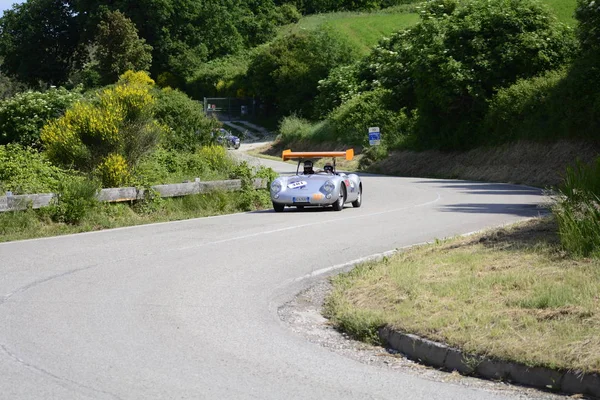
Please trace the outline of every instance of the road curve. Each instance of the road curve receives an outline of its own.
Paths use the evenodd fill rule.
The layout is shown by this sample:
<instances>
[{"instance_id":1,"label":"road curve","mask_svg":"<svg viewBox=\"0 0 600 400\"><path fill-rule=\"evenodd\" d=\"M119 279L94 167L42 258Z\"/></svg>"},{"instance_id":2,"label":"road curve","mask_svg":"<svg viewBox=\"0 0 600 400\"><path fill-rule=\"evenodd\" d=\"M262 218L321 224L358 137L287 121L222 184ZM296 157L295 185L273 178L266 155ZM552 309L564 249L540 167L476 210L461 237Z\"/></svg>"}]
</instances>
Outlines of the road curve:
<instances>
[{"instance_id":1,"label":"road curve","mask_svg":"<svg viewBox=\"0 0 600 400\"><path fill-rule=\"evenodd\" d=\"M538 214L542 198L539 190L511 185L375 176L364 176L364 206L358 209L348 207L341 212L322 210L299 212L288 208L283 214L265 211L109 230L100 232L0 244L0 399L461 399L498 399L505 395L467 387L431 381L359 363L310 343L290 330L278 319L277 308L310 282L300 278L355 259L391 249L502 224ZM287 164L267 162L282 171L294 168Z\"/></svg>"}]
</instances>

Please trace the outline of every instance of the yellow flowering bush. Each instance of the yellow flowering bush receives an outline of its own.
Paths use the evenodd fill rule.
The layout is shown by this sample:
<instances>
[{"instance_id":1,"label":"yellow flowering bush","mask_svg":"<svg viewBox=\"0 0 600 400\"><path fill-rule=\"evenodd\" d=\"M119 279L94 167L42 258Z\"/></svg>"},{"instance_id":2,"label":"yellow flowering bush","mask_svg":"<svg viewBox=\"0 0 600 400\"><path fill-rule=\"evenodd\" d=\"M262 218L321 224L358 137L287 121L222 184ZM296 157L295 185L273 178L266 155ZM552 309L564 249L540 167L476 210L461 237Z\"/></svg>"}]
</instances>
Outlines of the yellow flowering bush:
<instances>
[{"instance_id":1,"label":"yellow flowering bush","mask_svg":"<svg viewBox=\"0 0 600 400\"><path fill-rule=\"evenodd\" d=\"M98 170L105 185L110 185L130 179L130 170L142 156L155 147L163 129L153 118L153 108L155 100L150 91L155 82L146 73L129 71L124 74L116 85L103 90L93 100L77 102L60 118L50 122L42 129L41 138L50 159L60 165L72 166L86 172Z\"/></svg>"},{"instance_id":2,"label":"yellow flowering bush","mask_svg":"<svg viewBox=\"0 0 600 400\"><path fill-rule=\"evenodd\" d=\"M122 74L119 78L119 83L128 84L136 84L146 86L154 86L155 84L154 80L150 78L149 74L144 71L137 71L137 72L129 70Z\"/></svg>"},{"instance_id":3,"label":"yellow flowering bush","mask_svg":"<svg viewBox=\"0 0 600 400\"><path fill-rule=\"evenodd\" d=\"M120 187L128 185L131 181L131 176L127 162L123 156L119 154L110 154L100 163L96 169L96 173L101 180L103 187Z\"/></svg>"},{"instance_id":4,"label":"yellow flowering bush","mask_svg":"<svg viewBox=\"0 0 600 400\"><path fill-rule=\"evenodd\" d=\"M208 145L202 147L199 151L200 158L205 160L211 170L220 171L226 170L229 163L227 157L228 157L227 152L224 146Z\"/></svg>"}]
</instances>

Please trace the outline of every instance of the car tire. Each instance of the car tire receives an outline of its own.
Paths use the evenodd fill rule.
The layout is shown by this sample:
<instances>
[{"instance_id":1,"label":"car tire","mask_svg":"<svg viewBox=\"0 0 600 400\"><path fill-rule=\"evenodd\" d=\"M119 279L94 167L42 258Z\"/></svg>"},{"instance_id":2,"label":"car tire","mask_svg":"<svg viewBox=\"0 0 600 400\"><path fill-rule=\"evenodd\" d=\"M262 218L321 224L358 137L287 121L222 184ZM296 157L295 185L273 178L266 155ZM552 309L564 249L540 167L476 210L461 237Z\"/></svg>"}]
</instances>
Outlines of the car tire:
<instances>
[{"instance_id":1,"label":"car tire","mask_svg":"<svg viewBox=\"0 0 600 400\"><path fill-rule=\"evenodd\" d=\"M358 196L356 200L352 202L352 206L355 208L357 208L361 207L362 203L362 184L360 184L359 187L358 192Z\"/></svg>"},{"instance_id":2,"label":"car tire","mask_svg":"<svg viewBox=\"0 0 600 400\"><path fill-rule=\"evenodd\" d=\"M345 202L346 198L346 193L344 184L342 181L340 191L337 201L332 205L334 211L341 211L344 207Z\"/></svg>"},{"instance_id":3,"label":"car tire","mask_svg":"<svg viewBox=\"0 0 600 400\"><path fill-rule=\"evenodd\" d=\"M239 143L234 145L234 149L239 149L240 145Z\"/></svg>"},{"instance_id":4,"label":"car tire","mask_svg":"<svg viewBox=\"0 0 600 400\"><path fill-rule=\"evenodd\" d=\"M275 212L280 212L284 211L285 205L273 202L273 207Z\"/></svg>"}]
</instances>

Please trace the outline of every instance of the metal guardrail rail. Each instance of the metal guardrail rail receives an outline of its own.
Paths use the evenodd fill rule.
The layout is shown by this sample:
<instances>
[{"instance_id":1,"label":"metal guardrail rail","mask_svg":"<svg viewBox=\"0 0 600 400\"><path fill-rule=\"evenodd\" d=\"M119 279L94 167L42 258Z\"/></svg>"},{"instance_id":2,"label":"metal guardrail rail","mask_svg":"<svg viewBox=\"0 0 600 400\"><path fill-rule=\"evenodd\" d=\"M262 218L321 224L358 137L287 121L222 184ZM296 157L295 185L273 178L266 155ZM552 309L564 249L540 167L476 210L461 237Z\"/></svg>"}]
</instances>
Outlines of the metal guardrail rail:
<instances>
[{"instance_id":1,"label":"metal guardrail rail","mask_svg":"<svg viewBox=\"0 0 600 400\"><path fill-rule=\"evenodd\" d=\"M197 177L195 181L175 184L157 185L150 187L161 195L163 198L184 196L210 192L216 190L233 191L241 189L242 183L240 179L230 180L210 181L202 182ZM57 195L53 193L46 193L42 194L33 194L0 196L0 212L24 210L30 208L37 209L50 206ZM117 202L132 201L144 199L145 195L145 189L132 187L124 187L120 188L109 188L101 189L97 196L98 200L102 202ZM267 180L258 178L253 180L255 189L267 188Z\"/></svg>"}]
</instances>

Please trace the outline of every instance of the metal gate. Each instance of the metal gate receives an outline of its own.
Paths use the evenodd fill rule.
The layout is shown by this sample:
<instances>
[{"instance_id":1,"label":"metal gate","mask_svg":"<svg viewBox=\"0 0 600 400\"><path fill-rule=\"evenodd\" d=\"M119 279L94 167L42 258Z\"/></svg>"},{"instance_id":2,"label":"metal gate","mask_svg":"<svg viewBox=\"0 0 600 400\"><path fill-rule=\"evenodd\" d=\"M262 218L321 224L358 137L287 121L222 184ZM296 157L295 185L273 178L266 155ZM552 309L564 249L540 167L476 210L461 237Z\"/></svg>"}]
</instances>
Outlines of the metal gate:
<instances>
[{"instance_id":1,"label":"metal gate","mask_svg":"<svg viewBox=\"0 0 600 400\"><path fill-rule=\"evenodd\" d=\"M204 97L204 110L207 116L212 116L222 121L226 119L230 121L251 118L256 116L257 108L257 101L253 98L236 98L232 97L216 98L210 98Z\"/></svg>"}]
</instances>

